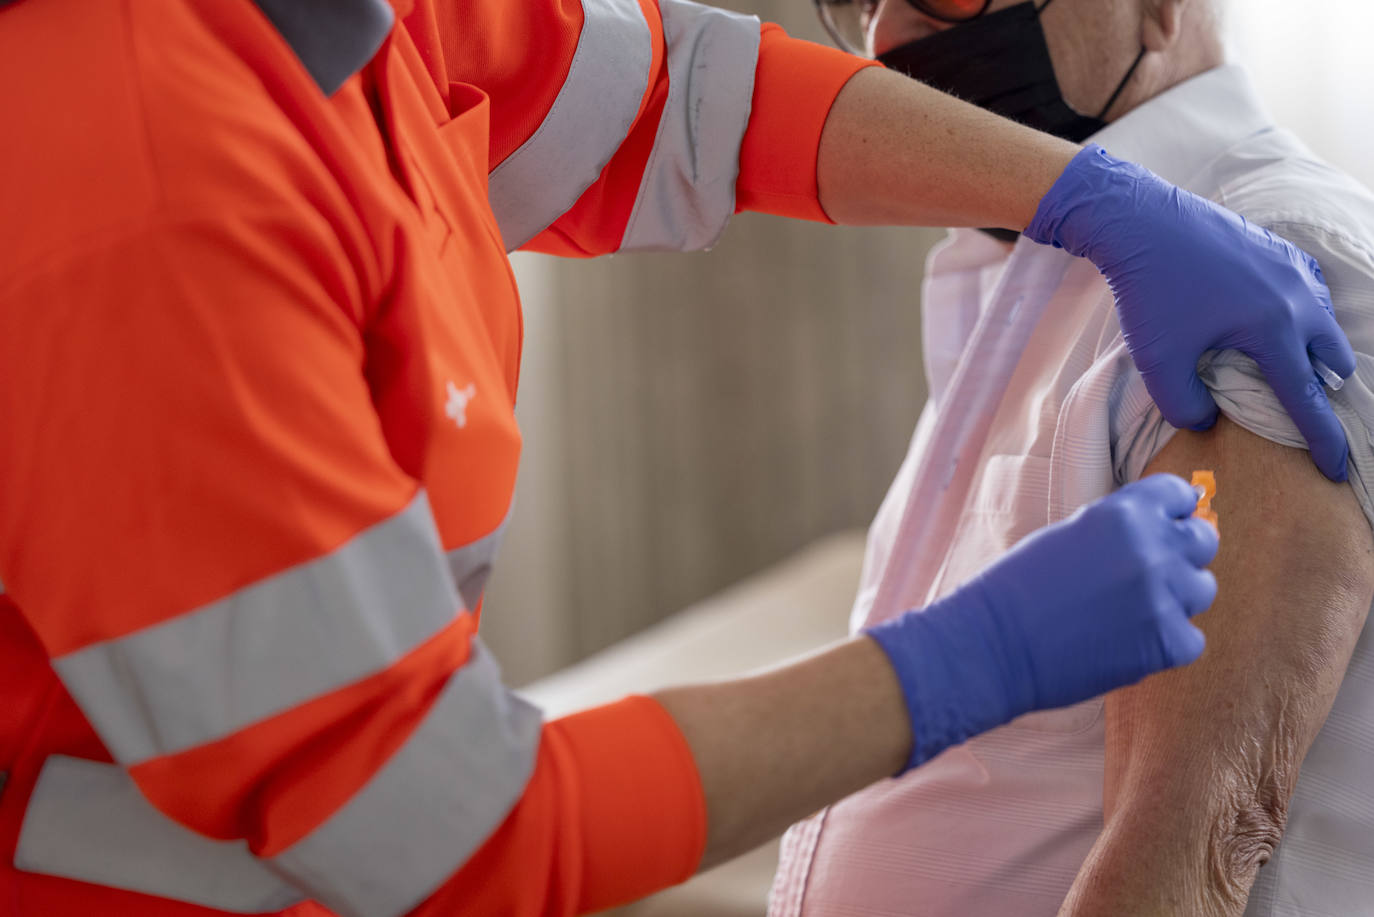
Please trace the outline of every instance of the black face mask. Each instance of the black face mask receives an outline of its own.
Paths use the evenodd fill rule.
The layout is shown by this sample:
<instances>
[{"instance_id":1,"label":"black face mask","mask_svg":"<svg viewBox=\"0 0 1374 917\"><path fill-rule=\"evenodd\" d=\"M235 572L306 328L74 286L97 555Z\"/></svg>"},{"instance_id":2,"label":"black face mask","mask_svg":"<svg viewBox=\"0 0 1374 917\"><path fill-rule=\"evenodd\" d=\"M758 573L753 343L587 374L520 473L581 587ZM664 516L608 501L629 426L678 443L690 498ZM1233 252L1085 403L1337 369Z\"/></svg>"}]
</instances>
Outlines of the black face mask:
<instances>
[{"instance_id":1,"label":"black face mask","mask_svg":"<svg viewBox=\"0 0 1374 917\"><path fill-rule=\"evenodd\" d=\"M885 66L985 109L1077 144L1106 126L1104 118L1136 70L1145 53L1144 46L1097 117L1084 115L1071 108L1061 95L1039 16L1049 2L1037 9L1034 2L1024 2L895 48L877 57ZM999 239L1014 240L1019 234L1009 230L987 230Z\"/></svg>"}]
</instances>

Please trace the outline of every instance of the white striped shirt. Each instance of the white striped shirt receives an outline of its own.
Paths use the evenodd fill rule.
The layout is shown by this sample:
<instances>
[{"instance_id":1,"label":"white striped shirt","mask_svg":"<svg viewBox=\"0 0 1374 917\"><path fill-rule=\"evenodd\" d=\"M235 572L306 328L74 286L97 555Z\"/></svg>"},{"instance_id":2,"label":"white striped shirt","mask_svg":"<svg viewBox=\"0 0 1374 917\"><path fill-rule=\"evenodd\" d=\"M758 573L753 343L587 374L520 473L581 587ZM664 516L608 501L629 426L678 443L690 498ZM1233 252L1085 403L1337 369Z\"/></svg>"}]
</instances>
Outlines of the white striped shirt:
<instances>
[{"instance_id":1,"label":"white striped shirt","mask_svg":"<svg viewBox=\"0 0 1374 917\"><path fill-rule=\"evenodd\" d=\"M1138 476L1171 435L1126 353L1106 284L1090 264L1023 239L1012 249L973 230L958 230L930 256L924 291L925 353L931 393L905 461L870 531L865 568L851 623L858 627L924 604L951 591L1025 535ZM1103 722L1100 698L1068 709L1033 714L948 752L900 780L886 781L831 808L789 832L769 909L774 917L901 914L905 917L1054 916L1100 830L1102 815ZM1226 66L1189 80L1131 112L1094 138L1115 155L1140 162L1176 184L1215 200L1292 240L1320 260L1342 325L1359 355L1359 373L1331 399L1351 441L1351 482L1374 525L1374 393L1374 194L1317 160L1295 137L1272 126L1239 67ZM1303 764L1283 843L1254 886L1247 917L1374 914L1374 631L1366 627L1328 721ZM1212 358L1203 374L1225 414L1259 435L1295 447L1303 443L1251 361L1229 351Z\"/></svg>"}]
</instances>

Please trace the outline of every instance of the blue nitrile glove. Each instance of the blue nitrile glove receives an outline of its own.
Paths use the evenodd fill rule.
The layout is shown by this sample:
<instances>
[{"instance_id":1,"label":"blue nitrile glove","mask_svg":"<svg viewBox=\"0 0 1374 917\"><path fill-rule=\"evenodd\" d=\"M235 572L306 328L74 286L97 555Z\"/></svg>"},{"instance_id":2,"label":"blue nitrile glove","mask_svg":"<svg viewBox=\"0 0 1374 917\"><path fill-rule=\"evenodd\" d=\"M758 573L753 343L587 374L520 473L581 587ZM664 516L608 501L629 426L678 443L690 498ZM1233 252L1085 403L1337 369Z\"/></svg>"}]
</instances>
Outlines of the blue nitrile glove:
<instances>
[{"instance_id":1,"label":"blue nitrile glove","mask_svg":"<svg viewBox=\"0 0 1374 917\"><path fill-rule=\"evenodd\" d=\"M1076 155L1043 200L1025 236L1090 259L1107 279L1114 295L1125 341L1150 393L1168 422L1178 428L1206 429L1215 422L1218 408L1196 373L1196 363L1206 350L1235 349L1253 357L1309 445L1314 462L1330 479L1345 480L1348 449L1344 433L1331 409L1311 360L1316 357L1345 379L1355 371L1355 359L1348 340L1335 321L1329 295L1316 261L1298 248L1228 210L1170 184L1136 164L1115 159L1092 144Z\"/></svg>"},{"instance_id":2,"label":"blue nitrile glove","mask_svg":"<svg viewBox=\"0 0 1374 917\"><path fill-rule=\"evenodd\" d=\"M1132 484L1019 542L1008 554L953 593L922 609L869 628L864 631L881 645L895 669L906 702L914 738L908 769L971 737L1031 711L1066 706L1137 681L1155 671L1193 661L1203 652L1205 637L1188 619L1207 608L1216 596L1216 579L1205 567L1217 553L1218 536L1208 523L1190 516L1197 502L1193 488L1177 476L1160 474Z\"/></svg>"}]
</instances>

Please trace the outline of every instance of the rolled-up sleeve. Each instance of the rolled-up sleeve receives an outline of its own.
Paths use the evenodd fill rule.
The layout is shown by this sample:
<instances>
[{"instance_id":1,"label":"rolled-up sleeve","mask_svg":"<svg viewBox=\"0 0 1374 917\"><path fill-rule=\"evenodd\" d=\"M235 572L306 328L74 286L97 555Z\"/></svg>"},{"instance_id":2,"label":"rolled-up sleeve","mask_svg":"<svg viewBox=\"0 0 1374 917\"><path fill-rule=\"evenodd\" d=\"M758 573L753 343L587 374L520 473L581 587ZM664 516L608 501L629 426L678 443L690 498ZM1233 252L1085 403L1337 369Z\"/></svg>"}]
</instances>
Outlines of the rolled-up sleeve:
<instances>
[{"instance_id":1,"label":"rolled-up sleeve","mask_svg":"<svg viewBox=\"0 0 1374 917\"><path fill-rule=\"evenodd\" d=\"M1267 219L1261 223L1314 256L1320 264L1330 290L1336 317L1356 351L1357 371L1339 391L1325 391L1349 443L1349 482L1372 526L1374 517L1374 251L1349 236L1301 220ZM1252 433L1285 446L1302 449L1308 446L1253 359L1237 351L1210 352L1199 363L1198 372L1223 414ZM1121 430L1114 443L1116 474L1119 481L1134 480L1174 433L1149 398L1134 370L1121 388L1119 417Z\"/></svg>"},{"instance_id":2,"label":"rolled-up sleeve","mask_svg":"<svg viewBox=\"0 0 1374 917\"><path fill-rule=\"evenodd\" d=\"M839 92L857 71L876 64L821 45L789 38L778 25L765 25L754 87L753 113L742 145L737 209L832 223L820 206L817 179L817 162L821 132Z\"/></svg>"}]
</instances>

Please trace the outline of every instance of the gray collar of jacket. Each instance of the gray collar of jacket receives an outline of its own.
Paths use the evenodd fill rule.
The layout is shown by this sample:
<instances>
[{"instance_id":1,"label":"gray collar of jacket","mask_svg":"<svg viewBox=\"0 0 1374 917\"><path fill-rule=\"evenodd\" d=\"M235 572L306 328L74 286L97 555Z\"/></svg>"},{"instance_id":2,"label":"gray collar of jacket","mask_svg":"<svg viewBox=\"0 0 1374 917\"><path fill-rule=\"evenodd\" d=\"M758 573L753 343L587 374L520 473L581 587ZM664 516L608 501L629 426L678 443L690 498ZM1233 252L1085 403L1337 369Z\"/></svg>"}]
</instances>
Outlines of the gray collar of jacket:
<instances>
[{"instance_id":1,"label":"gray collar of jacket","mask_svg":"<svg viewBox=\"0 0 1374 917\"><path fill-rule=\"evenodd\" d=\"M258 7L292 48L323 93L328 97L371 59L388 35L394 23L394 12L387 0L256 0Z\"/></svg>"}]
</instances>

